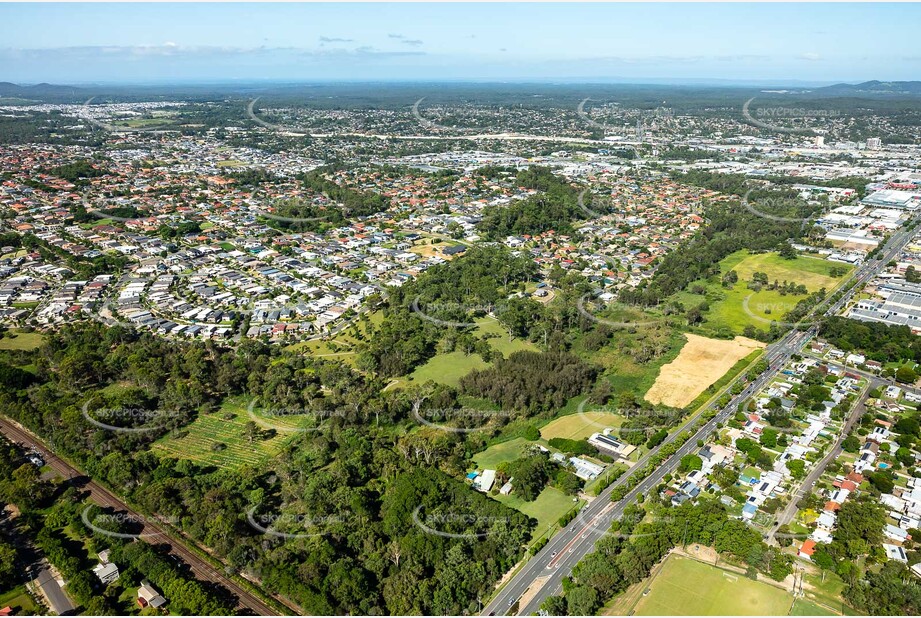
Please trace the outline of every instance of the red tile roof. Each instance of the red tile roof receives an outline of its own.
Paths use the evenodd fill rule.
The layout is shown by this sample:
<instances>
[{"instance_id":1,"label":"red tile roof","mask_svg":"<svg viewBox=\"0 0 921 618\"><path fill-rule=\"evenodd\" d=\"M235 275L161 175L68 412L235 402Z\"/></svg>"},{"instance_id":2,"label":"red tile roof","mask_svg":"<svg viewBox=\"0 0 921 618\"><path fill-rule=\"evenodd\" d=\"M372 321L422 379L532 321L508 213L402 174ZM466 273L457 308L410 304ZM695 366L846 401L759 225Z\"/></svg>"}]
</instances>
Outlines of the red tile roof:
<instances>
[{"instance_id":1,"label":"red tile roof","mask_svg":"<svg viewBox=\"0 0 921 618\"><path fill-rule=\"evenodd\" d=\"M803 544L800 550L800 553L808 556L812 556L815 550L816 546L816 542L811 539L807 539Z\"/></svg>"}]
</instances>

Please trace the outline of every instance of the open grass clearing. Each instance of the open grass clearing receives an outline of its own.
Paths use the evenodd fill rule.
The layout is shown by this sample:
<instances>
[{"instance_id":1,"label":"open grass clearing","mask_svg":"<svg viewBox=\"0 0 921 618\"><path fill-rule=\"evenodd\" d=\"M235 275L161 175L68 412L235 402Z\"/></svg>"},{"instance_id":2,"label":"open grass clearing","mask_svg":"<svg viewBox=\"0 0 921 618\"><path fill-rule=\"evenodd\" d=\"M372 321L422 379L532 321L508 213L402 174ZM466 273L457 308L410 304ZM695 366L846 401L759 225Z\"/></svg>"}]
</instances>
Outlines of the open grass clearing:
<instances>
[{"instance_id":1,"label":"open grass clearing","mask_svg":"<svg viewBox=\"0 0 921 618\"><path fill-rule=\"evenodd\" d=\"M430 380L442 384L455 387L459 385L460 379L474 369L486 369L489 365L477 353L467 354L461 351L455 351L449 353L439 354L417 368L410 376L413 382L424 383Z\"/></svg>"},{"instance_id":2,"label":"open grass clearing","mask_svg":"<svg viewBox=\"0 0 921 618\"><path fill-rule=\"evenodd\" d=\"M31 350L40 346L43 342L43 335L39 332L25 332L13 330L0 339L0 350Z\"/></svg>"},{"instance_id":3,"label":"open grass clearing","mask_svg":"<svg viewBox=\"0 0 921 618\"><path fill-rule=\"evenodd\" d=\"M509 332L495 319L484 317L475 320L477 327L474 333L477 337L489 334L498 335L489 339L490 346L495 350L502 353L505 358L515 352L522 351L539 351L538 347L534 344L528 341L515 337L510 337Z\"/></svg>"},{"instance_id":4,"label":"open grass clearing","mask_svg":"<svg viewBox=\"0 0 921 618\"><path fill-rule=\"evenodd\" d=\"M231 469L236 469L247 465L254 466L278 454L301 426L315 425L313 416L267 415L258 408L254 409L255 420L250 418L248 410L249 401L237 397L226 401L218 411L208 414L199 414L198 418L181 430L162 437L152 445L152 450L161 456L192 460L202 464ZM264 434L251 442L245 434L246 423L253 420Z\"/></svg>"},{"instance_id":5,"label":"open grass clearing","mask_svg":"<svg viewBox=\"0 0 921 618\"><path fill-rule=\"evenodd\" d=\"M695 281L686 290L672 295L669 300L680 302L687 308L695 306L706 300L710 309L704 313L705 321L699 328L706 333L727 330L739 335L749 325L761 330L768 330L772 321L782 321L785 314L793 310L799 301L805 299L808 295L782 294L776 290L763 289L759 291L750 290L747 285L755 272L765 273L770 283L786 281L804 285L810 293L825 288L829 295L845 281L852 267L843 263L834 262L811 256L800 256L792 260L784 259L776 253L750 254L744 250L729 255L720 262L721 276L734 269L740 279L730 288L723 287L719 281ZM705 289L705 294L696 294L689 291L701 284ZM830 274L833 269L844 271L845 275L834 277Z\"/></svg>"},{"instance_id":6,"label":"open grass clearing","mask_svg":"<svg viewBox=\"0 0 921 618\"><path fill-rule=\"evenodd\" d=\"M13 611L13 615L38 615L40 608L28 593L25 585L21 585L0 594L0 608L10 606Z\"/></svg>"},{"instance_id":7,"label":"open grass clearing","mask_svg":"<svg viewBox=\"0 0 921 618\"><path fill-rule=\"evenodd\" d=\"M510 440L493 445L473 456L473 460L478 468L483 469L496 469L500 463L512 461L525 456L528 446L535 444L523 438L515 438Z\"/></svg>"},{"instance_id":8,"label":"open grass clearing","mask_svg":"<svg viewBox=\"0 0 921 618\"><path fill-rule=\"evenodd\" d=\"M537 524L532 533L532 539L535 540L549 531L564 514L577 506L578 501L574 501L574 497L567 495L553 487L546 487L535 500L527 503L513 493L507 496L499 495L491 496L492 498L537 520Z\"/></svg>"},{"instance_id":9,"label":"open grass clearing","mask_svg":"<svg viewBox=\"0 0 921 618\"><path fill-rule=\"evenodd\" d=\"M623 416L614 413L598 411L585 411L583 412L560 417L549 422L540 429L541 437L547 440L555 438L562 438L578 440L588 438L594 433L602 432L606 427L618 429L623 421Z\"/></svg>"},{"instance_id":10,"label":"open grass clearing","mask_svg":"<svg viewBox=\"0 0 921 618\"><path fill-rule=\"evenodd\" d=\"M635 609L635 615L689 615L726 616L787 615L793 605L793 597L785 591L765 583L748 579L743 575L731 572L672 553L649 587L649 593L641 598Z\"/></svg>"}]
</instances>

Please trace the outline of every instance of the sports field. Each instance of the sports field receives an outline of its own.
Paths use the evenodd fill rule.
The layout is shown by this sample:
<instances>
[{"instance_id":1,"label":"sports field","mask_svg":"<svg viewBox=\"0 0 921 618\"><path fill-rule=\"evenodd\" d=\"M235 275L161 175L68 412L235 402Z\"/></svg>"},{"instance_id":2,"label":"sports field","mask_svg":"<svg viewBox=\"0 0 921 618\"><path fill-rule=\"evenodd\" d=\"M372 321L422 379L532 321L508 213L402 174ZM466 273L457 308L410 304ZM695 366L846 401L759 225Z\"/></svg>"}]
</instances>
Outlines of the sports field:
<instances>
[{"instance_id":1,"label":"sports field","mask_svg":"<svg viewBox=\"0 0 921 618\"><path fill-rule=\"evenodd\" d=\"M793 603L793 596L779 588L687 558L672 554L653 581L648 594L641 598L635 609L635 615L700 615L717 616L740 615L745 616L768 615L788 615Z\"/></svg>"},{"instance_id":2,"label":"sports field","mask_svg":"<svg viewBox=\"0 0 921 618\"><path fill-rule=\"evenodd\" d=\"M838 614L831 610L806 599L798 598L795 602L790 613L791 616L833 616Z\"/></svg>"}]
</instances>

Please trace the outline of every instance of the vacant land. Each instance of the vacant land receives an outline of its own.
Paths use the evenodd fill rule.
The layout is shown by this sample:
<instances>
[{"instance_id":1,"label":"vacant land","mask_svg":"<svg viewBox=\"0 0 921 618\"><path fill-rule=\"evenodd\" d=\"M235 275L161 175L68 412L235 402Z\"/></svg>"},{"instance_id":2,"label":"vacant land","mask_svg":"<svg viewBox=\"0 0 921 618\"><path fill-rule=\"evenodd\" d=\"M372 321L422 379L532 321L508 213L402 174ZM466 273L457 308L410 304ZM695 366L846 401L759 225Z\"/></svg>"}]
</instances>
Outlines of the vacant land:
<instances>
[{"instance_id":1,"label":"vacant land","mask_svg":"<svg viewBox=\"0 0 921 618\"><path fill-rule=\"evenodd\" d=\"M736 362L745 357L754 350L762 348L766 345L754 340L738 336L731 340L716 340L692 334L686 334L688 341L675 360L663 366L656 381L644 397L651 403L679 407L684 407L731 369Z\"/></svg>"},{"instance_id":2,"label":"vacant land","mask_svg":"<svg viewBox=\"0 0 921 618\"><path fill-rule=\"evenodd\" d=\"M494 469L501 463L511 461L524 456L528 447L533 444L523 438L515 438L492 446L473 456L473 459L478 468L485 469Z\"/></svg>"},{"instance_id":3,"label":"vacant land","mask_svg":"<svg viewBox=\"0 0 921 618\"><path fill-rule=\"evenodd\" d=\"M488 334L497 335L489 339L490 346L495 350L502 353L505 358L513 353L519 351L538 351L537 346L530 342L516 337L510 337L509 333L496 319L486 317L475 320L477 324L477 329L473 332L477 336L483 336Z\"/></svg>"},{"instance_id":4,"label":"vacant land","mask_svg":"<svg viewBox=\"0 0 921 618\"><path fill-rule=\"evenodd\" d=\"M301 422L308 423L308 417L266 417L254 412L255 420L250 417L247 407L249 402L239 397L224 403L220 410L210 414L200 414L197 419L177 433L166 435L152 445L152 450L162 456L191 460L204 464L233 469L248 465L255 465L279 453L287 441L291 439ZM254 421L263 433L251 442L246 435L245 429L247 422Z\"/></svg>"},{"instance_id":5,"label":"vacant land","mask_svg":"<svg viewBox=\"0 0 921 618\"><path fill-rule=\"evenodd\" d=\"M724 616L787 615L793 603L793 596L778 588L679 555L671 555L651 584L649 593L640 600L635 609L635 615L691 615Z\"/></svg>"},{"instance_id":6,"label":"vacant land","mask_svg":"<svg viewBox=\"0 0 921 618\"><path fill-rule=\"evenodd\" d=\"M486 369L489 365L477 354L466 354L461 351L455 351L450 353L438 354L423 365L419 366L411 375L413 382L422 383L432 380L437 383L458 387L461 378L474 369Z\"/></svg>"},{"instance_id":7,"label":"vacant land","mask_svg":"<svg viewBox=\"0 0 921 618\"><path fill-rule=\"evenodd\" d=\"M536 540L547 532L552 526L556 524L561 516L577 506L578 502L574 500L574 496L569 496L552 487L546 487L535 500L527 503L513 493L507 496L499 495L491 496L492 498L537 520L537 524L532 533L532 541Z\"/></svg>"},{"instance_id":8,"label":"vacant land","mask_svg":"<svg viewBox=\"0 0 921 618\"><path fill-rule=\"evenodd\" d=\"M604 368L604 377L610 382L614 392L630 391L639 397L646 393L655 381L661 366L675 358L686 342L679 327L670 323L668 319L660 315L631 308L620 308L591 314L613 322L644 323L637 326L628 328L614 328L614 335L599 349L587 348L585 338L578 338L572 346L575 352L590 362Z\"/></svg>"},{"instance_id":9,"label":"vacant land","mask_svg":"<svg viewBox=\"0 0 921 618\"><path fill-rule=\"evenodd\" d=\"M749 325L761 330L768 330L772 321L783 321L783 316L793 310L798 302L805 299L808 295L782 294L776 290L763 289L756 291L748 288L748 284L756 271L764 273L770 283L786 281L804 285L811 294L823 288L830 294L846 279L846 274L835 278L831 274L833 268L848 274L853 267L846 264L809 256L800 256L791 260L784 259L776 253L750 254L744 250L729 255L720 262L721 276L732 270L738 275L738 281L730 288L724 287L718 280L698 281L691 284L688 289L673 296L671 300L679 302L689 308L706 301L709 305L702 328L705 331L715 332L726 329L739 335ZM699 294L690 292L697 286L703 286L705 293Z\"/></svg>"},{"instance_id":10,"label":"vacant land","mask_svg":"<svg viewBox=\"0 0 921 618\"><path fill-rule=\"evenodd\" d=\"M486 362L477 354L466 354L460 350L454 352L438 354L416 369L409 377L414 383L423 383L429 380L442 384L455 387L459 385L460 379L474 369L486 369L492 364ZM509 336L508 331L495 319L486 317L475 320L478 327L473 331L475 336L482 336L488 334L497 335L489 339L489 346L501 353L506 357L515 352L525 350L537 351L537 347L531 343L521 339Z\"/></svg>"},{"instance_id":11,"label":"vacant land","mask_svg":"<svg viewBox=\"0 0 921 618\"><path fill-rule=\"evenodd\" d=\"M40 346L43 341L43 335L38 332L28 332L12 331L4 337L0 339L0 350L31 350Z\"/></svg>"},{"instance_id":12,"label":"vacant land","mask_svg":"<svg viewBox=\"0 0 921 618\"><path fill-rule=\"evenodd\" d=\"M585 411L585 412L567 415L556 419L543 426L540 431L541 437L547 440L554 438L579 439L589 438L593 433L602 432L606 427L619 428L623 420L623 416L609 412L599 412Z\"/></svg>"}]
</instances>

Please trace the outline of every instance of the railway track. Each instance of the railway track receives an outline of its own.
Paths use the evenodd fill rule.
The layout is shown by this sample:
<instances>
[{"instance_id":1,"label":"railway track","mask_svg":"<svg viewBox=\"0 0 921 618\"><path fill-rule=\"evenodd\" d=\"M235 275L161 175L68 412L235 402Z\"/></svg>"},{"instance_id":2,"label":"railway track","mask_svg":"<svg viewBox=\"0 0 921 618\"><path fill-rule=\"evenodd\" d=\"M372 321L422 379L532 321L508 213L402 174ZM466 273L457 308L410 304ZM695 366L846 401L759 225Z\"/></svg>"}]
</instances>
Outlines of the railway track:
<instances>
[{"instance_id":1,"label":"railway track","mask_svg":"<svg viewBox=\"0 0 921 618\"><path fill-rule=\"evenodd\" d=\"M163 528L134 510L106 489L89 478L83 489L89 492L91 500L98 505L125 512L142 526L139 535L142 540L153 543L164 543L170 545L169 553L177 557L187 564L197 579L214 583L223 587L235 595L238 601L237 609L248 610L258 615L269 616L280 614L274 609L226 575L220 572L174 537L169 535ZM55 455L35 436L21 427L5 418L0 418L0 431L11 440L27 447L33 448L41 454L47 465L64 478L71 479L76 476L85 477L83 473Z\"/></svg>"}]
</instances>

